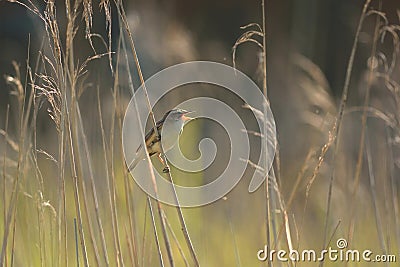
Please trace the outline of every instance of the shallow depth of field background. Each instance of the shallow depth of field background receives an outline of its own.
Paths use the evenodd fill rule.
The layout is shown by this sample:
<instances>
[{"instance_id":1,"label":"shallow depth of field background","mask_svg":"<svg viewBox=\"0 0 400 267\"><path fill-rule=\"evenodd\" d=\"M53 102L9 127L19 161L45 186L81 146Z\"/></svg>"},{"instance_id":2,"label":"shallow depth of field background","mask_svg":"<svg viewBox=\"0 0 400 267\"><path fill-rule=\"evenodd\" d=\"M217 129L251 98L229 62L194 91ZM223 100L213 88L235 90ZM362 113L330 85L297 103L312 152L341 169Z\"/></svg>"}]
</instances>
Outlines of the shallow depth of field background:
<instances>
[{"instance_id":1,"label":"shallow depth of field background","mask_svg":"<svg viewBox=\"0 0 400 267\"><path fill-rule=\"evenodd\" d=\"M282 1L266 1L268 96L277 126L278 156L274 166L276 180L270 193L270 219L266 222L266 193L264 185L251 195L247 190L253 168L249 166L241 182L223 199L204 207L183 209L188 231L201 266L271 266L257 259L257 252L270 240L270 248L322 249L329 246L335 249L337 239L346 238L349 249L371 250L376 254L394 254L400 262L400 216L399 212L400 164L400 70L396 60L399 56L400 4L395 0L372 1L358 38L347 98L336 146L332 139L334 122L338 115L350 55L364 2L341 0L286 0ZM104 7L100 9L98 1L91 3L93 12L90 27L93 50L85 34L87 28L83 6L91 2L87 0L77 4L76 32L71 43L66 34L68 21L65 1L55 1L62 60L57 62L52 49L53 39L48 37L43 20L20 4L0 1L0 241L3 266L74 266L86 263L98 266L160 266L151 215L146 197L127 172L121 149L121 125L125 109L130 99L128 68L123 51L127 51L130 70L135 88L141 86L127 36L123 46L120 41L120 29L125 30L113 1L105 5L111 13L111 20L106 20ZM147 78L166 67L191 60L208 60L233 66L232 53L236 41L247 30L239 27L252 23L263 24L261 1L139 1L123 2L143 74ZM220 147L213 167L204 173L184 174L173 168L172 173L178 184L193 185L210 182L225 166L229 152L224 131L216 124L205 120L191 123L185 128L181 143L189 158L198 156L197 144L204 137L213 138ZM163 205L175 266L194 266L174 207ZM237 46L236 67L249 76L262 88L262 51L256 44L249 42ZM69 103L60 112L60 124L68 121L62 145L59 130L48 112L54 109L43 90L62 85L67 97L55 105ZM191 85L179 89L155 108L156 119L180 101L198 93L199 87ZM156 202L152 200L153 214L165 267L169 265ZM220 88L202 85L201 89L209 96L223 99L227 97ZM236 103L234 107L252 130L255 122L249 112ZM258 156L259 137L250 136L253 159ZM30 6L34 4L43 15L46 5L43 1L22 2ZM296 266L318 266L319 262L299 262ZM273 266L295 266L293 262L274 262ZM72 78L72 71L83 65L80 76ZM343 262L327 262L323 266L345 266ZM374 263L373 266L397 266L398 263ZM366 266L365 262L349 262L347 266ZM107 48L111 44L111 55L112 73ZM63 83L56 72L67 74ZM29 99L33 88L35 97ZM367 120L363 126L363 113Z\"/></svg>"}]
</instances>

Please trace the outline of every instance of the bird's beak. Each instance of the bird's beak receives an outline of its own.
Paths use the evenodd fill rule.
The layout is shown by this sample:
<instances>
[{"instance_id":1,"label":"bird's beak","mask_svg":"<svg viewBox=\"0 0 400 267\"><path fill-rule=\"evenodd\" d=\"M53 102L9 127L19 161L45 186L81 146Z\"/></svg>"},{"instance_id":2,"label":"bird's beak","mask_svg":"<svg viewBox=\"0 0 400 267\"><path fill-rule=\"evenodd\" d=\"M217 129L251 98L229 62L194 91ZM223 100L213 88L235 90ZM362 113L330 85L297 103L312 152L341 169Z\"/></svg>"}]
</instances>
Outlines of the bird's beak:
<instances>
[{"instance_id":1,"label":"bird's beak","mask_svg":"<svg viewBox=\"0 0 400 267\"><path fill-rule=\"evenodd\" d=\"M183 121L187 122L188 121L195 119L194 118L187 116L186 115L190 113L192 113L192 111L188 111L183 115L182 116Z\"/></svg>"}]
</instances>

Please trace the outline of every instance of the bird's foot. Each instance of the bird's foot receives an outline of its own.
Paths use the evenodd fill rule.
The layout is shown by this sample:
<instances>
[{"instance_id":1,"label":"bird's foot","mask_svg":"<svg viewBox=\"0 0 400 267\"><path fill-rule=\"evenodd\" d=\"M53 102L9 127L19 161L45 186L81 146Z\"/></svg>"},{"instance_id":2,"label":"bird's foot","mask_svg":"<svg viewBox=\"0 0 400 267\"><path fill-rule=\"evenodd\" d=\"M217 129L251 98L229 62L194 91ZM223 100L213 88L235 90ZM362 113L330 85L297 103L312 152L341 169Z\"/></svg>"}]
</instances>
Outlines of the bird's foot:
<instances>
[{"instance_id":1,"label":"bird's foot","mask_svg":"<svg viewBox=\"0 0 400 267\"><path fill-rule=\"evenodd\" d=\"M163 173L169 173L170 171L170 169L167 165L165 168L164 166Z\"/></svg>"}]
</instances>

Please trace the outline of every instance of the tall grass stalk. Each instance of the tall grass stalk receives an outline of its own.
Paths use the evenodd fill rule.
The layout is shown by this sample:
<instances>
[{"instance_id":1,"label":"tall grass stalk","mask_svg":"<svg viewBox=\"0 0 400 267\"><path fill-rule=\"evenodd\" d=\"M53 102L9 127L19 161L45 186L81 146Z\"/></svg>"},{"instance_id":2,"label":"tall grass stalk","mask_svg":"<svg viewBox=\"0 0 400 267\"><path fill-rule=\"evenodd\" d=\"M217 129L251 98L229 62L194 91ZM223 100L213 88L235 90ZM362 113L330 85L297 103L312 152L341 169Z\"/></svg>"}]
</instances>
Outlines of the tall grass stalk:
<instances>
[{"instance_id":1,"label":"tall grass stalk","mask_svg":"<svg viewBox=\"0 0 400 267\"><path fill-rule=\"evenodd\" d=\"M382 219L380 213L381 215L381 213L378 202L376 186L376 181L374 172L372 156L371 147L368 131L368 127L366 125L365 132L366 130L365 139L365 143L366 141L365 147L367 158L367 163L370 185L371 193L376 226L380 245L381 249L384 254L387 254L387 250L386 248L384 235Z\"/></svg>"},{"instance_id":2,"label":"tall grass stalk","mask_svg":"<svg viewBox=\"0 0 400 267\"><path fill-rule=\"evenodd\" d=\"M83 125L81 113L79 107L77 110L77 114L81 132L85 154L85 158L87 162L88 166L89 177L90 185L90 191L92 192L91 197L94 204L96 222L99 230L101 243L103 261L105 266L109 266L109 262L107 246L105 238L104 228L103 225L99 210L99 204L96 187L95 185L94 178L93 168L91 163L92 157L89 150L87 142L87 138L84 130ZM89 216L89 212L87 209L86 211ZM100 262L97 258L95 259ZM83 190L86 191L86 189Z\"/></svg>"},{"instance_id":3,"label":"tall grass stalk","mask_svg":"<svg viewBox=\"0 0 400 267\"><path fill-rule=\"evenodd\" d=\"M175 234L173 229L171 225L168 220L168 218L163 210L163 215L166 222L166 225L168 229L171 234L174 241L178 249L179 253L182 258L184 262L185 266L189 267L190 265L183 251L183 249L179 242L179 241L176 235Z\"/></svg>"},{"instance_id":4,"label":"tall grass stalk","mask_svg":"<svg viewBox=\"0 0 400 267\"><path fill-rule=\"evenodd\" d=\"M287 212L279 186L279 184L276 177L280 177L280 173L276 173L275 169L280 172L278 144L277 140L273 140L276 146L275 157L270 171L265 170L261 167L249 161L248 162L253 168L260 169L267 172L263 187L265 196L264 200L265 210L265 226L266 244L272 244L274 239L274 247L278 247L281 230L278 231L277 226L277 222L278 218L276 212L272 213L271 210L279 210L282 214L282 227L284 227L286 236L286 244L289 249L293 249L289 220ZM266 29L267 25L266 12L267 9L265 0L261 1L262 15L262 26L256 23L250 23L240 28L246 30L236 41L233 47L232 59L233 61L233 67L236 68L236 52L239 45L249 42L257 45L262 51L261 67L263 76L262 83L262 90L266 99L268 99L268 92L267 87L268 83L267 78L267 34ZM268 151L267 142L266 140L262 140L263 150L266 151L265 160L265 166L268 166L268 155L273 151ZM269 126L265 120L263 127L266 134ZM255 109L245 103L244 107L254 110ZM267 266L272 266L272 261L266 261ZM258 132L254 135L263 138ZM262 42L256 39L262 37ZM257 111L262 114L266 114L266 112ZM269 105L269 103L265 103L264 105ZM290 261L288 264L292 264Z\"/></svg>"},{"instance_id":5,"label":"tall grass stalk","mask_svg":"<svg viewBox=\"0 0 400 267\"><path fill-rule=\"evenodd\" d=\"M159 134L156 125L155 117L154 116L143 76L137 54L131 31L128 24L123 6L122 7L121 1L118 8L119 14L126 30L129 38L129 43L131 47L131 51L133 55L136 67L145 96L146 103L149 110L149 115L151 119L154 131L158 136ZM191 255L194 262L195 266L199 266L198 259L189 235L183 214L180 206L173 179L171 173L167 171L167 176L168 180L171 184L176 208L181 227L186 243ZM174 266L171 249L169 243L167 240L168 238L165 227L165 221L162 215L162 211L160 202L156 199L157 203L159 216L162 223L162 230L164 234L165 241L169 244L166 245L170 261L171 266ZM148 162L153 184L156 193L157 195L157 187L154 174L150 163L150 159L146 152ZM161 148L162 152L161 153L165 167L169 169L165 154L162 147ZM141 125L140 118L138 118L139 125ZM146 147L145 143L143 141L143 146ZM144 134L141 129L143 138ZM138 110L136 113L138 114Z\"/></svg>"},{"instance_id":6,"label":"tall grass stalk","mask_svg":"<svg viewBox=\"0 0 400 267\"><path fill-rule=\"evenodd\" d=\"M7 149L8 145L7 141L9 117L9 111L10 107L8 104L7 107L5 119L4 142L3 164L2 172L3 180L3 189L2 193L3 197L3 219L4 217L3 224L3 229L6 229L7 221L7 214L6 209L7 205L6 188L6 177L7 179L6 172L6 167ZM1 261L0 264L3 264L4 261L4 266L7 266L7 247L5 247L3 252L2 253ZM4 257L3 255L4 252Z\"/></svg>"},{"instance_id":7,"label":"tall grass stalk","mask_svg":"<svg viewBox=\"0 0 400 267\"><path fill-rule=\"evenodd\" d=\"M13 181L12 190L7 211L5 215L4 233L3 234L2 247L0 257L0 265L3 265L5 260L8 243L8 239L10 232L10 224L12 224L12 234L13 232L11 248L12 249L11 256L14 255L14 250L15 218L17 211L17 204L19 196L20 188L19 182L22 175L24 165L25 157L25 145L26 137L25 135L26 131L25 126L28 124L24 122L25 98L25 90L21 81L21 76L19 66L14 62L15 77L8 76L6 79L7 81L13 88L12 94L16 96L18 105L18 109L17 112L19 120L18 126L19 126L18 130L19 140L17 149L18 155L17 171L16 176ZM11 261L11 266L13 263L13 256L12 256ZM7 140L8 135L6 131L5 135ZM4 201L7 203L7 200ZM26 112L30 112L29 110Z\"/></svg>"},{"instance_id":8,"label":"tall grass stalk","mask_svg":"<svg viewBox=\"0 0 400 267\"><path fill-rule=\"evenodd\" d=\"M266 0L262 0L261 4L262 8L262 53L263 57L262 58L263 62L262 66L263 80L262 78L263 84L263 93L266 98L268 93L267 88L268 83L267 80L267 43L266 22L267 24L266 15ZM270 224L271 220L271 209L270 202L271 204L270 195L270 178L268 173L266 173L265 186L265 222L266 240L266 244L271 244ZM264 141L262 144L266 146L264 148L267 154L269 152L266 145L268 143ZM265 121L264 124L264 132L267 133L267 126ZM268 266L272 266L272 262L268 261ZM268 163L266 161L266 169ZM268 155L265 156L268 158Z\"/></svg>"},{"instance_id":9,"label":"tall grass stalk","mask_svg":"<svg viewBox=\"0 0 400 267\"><path fill-rule=\"evenodd\" d=\"M355 205L358 191L359 187L361 173L362 169L364 154L364 147L366 142L365 138L367 125L367 109L365 109L369 106L370 98L370 94L373 78L374 80L374 65L378 63L376 61L377 45L379 38L379 30L381 26L381 16L378 14L376 14L376 18L374 31L371 51L369 68L366 87L365 90L365 95L363 103L363 107L366 107L363 110L361 120L361 131L359 144L359 148L356 166L352 191L351 202L351 209L350 214L355 214ZM348 232L348 236L350 242L353 237L354 228L355 220L355 216L353 216L350 222ZM379 0L379 9L381 9L382 2Z\"/></svg>"},{"instance_id":10,"label":"tall grass stalk","mask_svg":"<svg viewBox=\"0 0 400 267\"><path fill-rule=\"evenodd\" d=\"M129 234L127 234L127 239L130 249L130 254L132 258L132 262L137 266L139 266L139 261L137 247L138 247L137 238L136 223L134 222L134 218L132 214L134 211L132 203L133 203L131 189L129 185L129 176L127 168L123 168L123 174L125 195L125 199L128 217L129 223ZM119 68L116 68L115 72L114 81L114 95L115 107L118 102L122 102L122 100L119 89ZM119 132L122 133L122 129L123 119L121 112L117 112L117 120ZM123 149L122 134L120 134L118 141L120 153L120 159L124 158ZM118 46L117 59L116 61L119 66L121 50L122 35L119 39Z\"/></svg>"},{"instance_id":11,"label":"tall grass stalk","mask_svg":"<svg viewBox=\"0 0 400 267\"><path fill-rule=\"evenodd\" d=\"M158 199L158 192L156 183L154 173L148 153L146 153L146 158L148 165L156 198L155 200L157 203L157 209L161 223L161 227L164 240L169 261L171 266L174 266L174 262L173 258L172 251L166 229L165 220L161 215L162 213L162 209L160 201ZM128 65L128 79L129 87L132 93L134 93L134 89L132 75L131 77L127 50L125 44L124 32L122 26L120 30L122 45L127 67ZM136 113L138 121L138 127L140 131L142 138L142 143L143 147L146 147L144 139L145 134L141 126L141 121L139 116L139 112L137 106L136 98L134 97ZM126 20L126 17L122 17L123 8L122 6L119 10L120 15L119 17L120 21ZM132 37L130 35L131 45L134 49L134 45ZM129 29L128 24L124 21L125 29ZM153 211L151 208L150 212L151 212L150 216L154 217ZM156 240L157 249L159 245L158 240ZM151 201L147 195L147 202ZM160 254L161 252L160 248L159 250ZM154 115L153 118L154 121Z\"/></svg>"},{"instance_id":12,"label":"tall grass stalk","mask_svg":"<svg viewBox=\"0 0 400 267\"><path fill-rule=\"evenodd\" d=\"M106 185L108 196L108 204L110 209L111 215L111 223L112 227L115 261L117 266L123 266L123 263L120 246L120 240L119 236L117 216L115 208L115 183L113 178L112 180L112 174L110 174L111 170L110 169L111 164L109 158L111 158L108 152L109 151L106 143L106 139L104 127L103 122L103 118L101 110L100 99L99 94L99 90L97 90L97 99L100 127L101 131L103 152L105 165L106 181Z\"/></svg>"},{"instance_id":13,"label":"tall grass stalk","mask_svg":"<svg viewBox=\"0 0 400 267\"><path fill-rule=\"evenodd\" d=\"M160 266L163 267L165 266L163 260L162 256L161 249L157 232L156 223L155 219L152 205L151 200L149 196L147 196L147 203L149 207L150 211L150 215L152 223L153 231L154 233L157 250L157 254L160 262ZM173 267L173 262L170 261L170 262Z\"/></svg>"},{"instance_id":14,"label":"tall grass stalk","mask_svg":"<svg viewBox=\"0 0 400 267\"><path fill-rule=\"evenodd\" d=\"M357 28L350 55L346 71L345 81L344 84L340 103L337 116L334 123L331 133L333 133L333 143L328 141L329 146L333 144L334 150L333 157L333 161L335 164L335 159L338 152L339 135L341 126L342 124L344 111L347 103L349 88L353 66L354 61L360 34L367 12L367 10L370 4L371 0L366 0L363 7ZM326 213L325 223L324 238L322 249L326 247L327 235L330 218L331 205L332 193L335 175L335 169L334 169L330 179L328 193ZM323 266L324 262L321 262L320 266ZM323 158L326 156L323 155L319 158Z\"/></svg>"}]
</instances>

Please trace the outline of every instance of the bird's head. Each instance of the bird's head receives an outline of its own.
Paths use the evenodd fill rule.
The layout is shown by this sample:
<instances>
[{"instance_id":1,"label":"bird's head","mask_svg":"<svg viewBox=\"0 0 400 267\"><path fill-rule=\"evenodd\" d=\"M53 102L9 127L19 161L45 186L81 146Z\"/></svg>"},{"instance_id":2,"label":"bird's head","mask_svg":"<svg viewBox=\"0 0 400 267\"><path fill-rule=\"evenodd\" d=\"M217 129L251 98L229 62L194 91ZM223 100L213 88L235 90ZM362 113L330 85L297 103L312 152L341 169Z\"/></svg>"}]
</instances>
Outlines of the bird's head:
<instances>
[{"instance_id":1,"label":"bird's head","mask_svg":"<svg viewBox=\"0 0 400 267\"><path fill-rule=\"evenodd\" d=\"M186 115L192 112L182 109L173 109L166 113L164 117L169 119L171 120L180 121L180 120L184 122L188 121L194 118L186 116Z\"/></svg>"}]
</instances>

